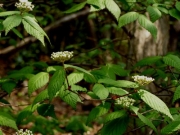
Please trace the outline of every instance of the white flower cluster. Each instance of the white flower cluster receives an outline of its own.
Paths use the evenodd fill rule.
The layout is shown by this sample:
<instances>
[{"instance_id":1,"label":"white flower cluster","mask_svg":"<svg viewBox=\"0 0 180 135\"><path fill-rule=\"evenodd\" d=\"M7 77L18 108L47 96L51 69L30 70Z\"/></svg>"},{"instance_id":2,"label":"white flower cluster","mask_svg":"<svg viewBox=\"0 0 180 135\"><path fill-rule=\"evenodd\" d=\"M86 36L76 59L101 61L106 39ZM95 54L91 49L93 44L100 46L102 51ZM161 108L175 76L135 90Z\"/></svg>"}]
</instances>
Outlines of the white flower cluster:
<instances>
[{"instance_id":1,"label":"white flower cluster","mask_svg":"<svg viewBox=\"0 0 180 135\"><path fill-rule=\"evenodd\" d=\"M65 51L61 52L63 51L59 52L54 52L51 54L51 58L55 61L62 62L66 61L73 57L73 52Z\"/></svg>"},{"instance_id":2,"label":"white flower cluster","mask_svg":"<svg viewBox=\"0 0 180 135\"><path fill-rule=\"evenodd\" d=\"M117 105L121 105L122 107L126 107L127 108L134 104L135 100L126 96L127 97L123 97L117 98L115 104Z\"/></svg>"},{"instance_id":3,"label":"white flower cluster","mask_svg":"<svg viewBox=\"0 0 180 135\"><path fill-rule=\"evenodd\" d=\"M15 3L15 6L21 11L32 11L34 7L35 6L31 4L32 2L27 1L29 0L19 0L19 3Z\"/></svg>"},{"instance_id":4,"label":"white flower cluster","mask_svg":"<svg viewBox=\"0 0 180 135\"><path fill-rule=\"evenodd\" d=\"M20 129L20 131L19 129L17 133L16 131L16 135L33 135L32 131L31 131L27 129L24 131L22 130L24 129Z\"/></svg>"},{"instance_id":5,"label":"white flower cluster","mask_svg":"<svg viewBox=\"0 0 180 135\"><path fill-rule=\"evenodd\" d=\"M154 82L154 79L150 77L145 76L141 76L137 75L136 76L132 76L132 77L134 80L136 82L140 85L146 85L152 82L153 80Z\"/></svg>"}]
</instances>

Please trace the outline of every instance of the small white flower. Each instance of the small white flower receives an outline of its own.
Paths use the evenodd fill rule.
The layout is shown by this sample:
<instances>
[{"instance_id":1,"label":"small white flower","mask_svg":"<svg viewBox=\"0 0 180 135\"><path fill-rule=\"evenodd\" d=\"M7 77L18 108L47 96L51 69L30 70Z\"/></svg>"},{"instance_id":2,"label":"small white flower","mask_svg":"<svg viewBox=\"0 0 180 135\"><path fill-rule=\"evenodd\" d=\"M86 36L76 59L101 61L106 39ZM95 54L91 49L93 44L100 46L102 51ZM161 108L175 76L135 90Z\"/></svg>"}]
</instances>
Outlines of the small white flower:
<instances>
[{"instance_id":1,"label":"small white flower","mask_svg":"<svg viewBox=\"0 0 180 135\"><path fill-rule=\"evenodd\" d=\"M28 0L19 0L19 2L23 3L24 2L28 2Z\"/></svg>"},{"instance_id":2,"label":"small white flower","mask_svg":"<svg viewBox=\"0 0 180 135\"><path fill-rule=\"evenodd\" d=\"M16 134L17 135L33 135L32 131L31 131L27 129L23 132L23 129L21 129L17 131Z\"/></svg>"},{"instance_id":3,"label":"small white flower","mask_svg":"<svg viewBox=\"0 0 180 135\"><path fill-rule=\"evenodd\" d=\"M120 105L123 107L128 108L129 108L131 104L132 106L135 102L135 100L126 96L127 97L121 97L117 99L116 100L115 104Z\"/></svg>"},{"instance_id":4,"label":"small white flower","mask_svg":"<svg viewBox=\"0 0 180 135\"><path fill-rule=\"evenodd\" d=\"M65 51L61 52L63 51L59 52L54 52L51 54L51 58L55 61L62 62L66 61L73 57L73 52Z\"/></svg>"},{"instance_id":5,"label":"small white flower","mask_svg":"<svg viewBox=\"0 0 180 135\"><path fill-rule=\"evenodd\" d=\"M135 83L136 82L140 85L146 85L152 82L153 81L155 80L151 77L143 76L136 75L131 77L134 79Z\"/></svg>"},{"instance_id":6,"label":"small white flower","mask_svg":"<svg viewBox=\"0 0 180 135\"><path fill-rule=\"evenodd\" d=\"M21 11L32 11L34 7L35 6L31 4L32 2L27 1L29 0L19 0L19 3L15 3L15 6Z\"/></svg>"}]
</instances>

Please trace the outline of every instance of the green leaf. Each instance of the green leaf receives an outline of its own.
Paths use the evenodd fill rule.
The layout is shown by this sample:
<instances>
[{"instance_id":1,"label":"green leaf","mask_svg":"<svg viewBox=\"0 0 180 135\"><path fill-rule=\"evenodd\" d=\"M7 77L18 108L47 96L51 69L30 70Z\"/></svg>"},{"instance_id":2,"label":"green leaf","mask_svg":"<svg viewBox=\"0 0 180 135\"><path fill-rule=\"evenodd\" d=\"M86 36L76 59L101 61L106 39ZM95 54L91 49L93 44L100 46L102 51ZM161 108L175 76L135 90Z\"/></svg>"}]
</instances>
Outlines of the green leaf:
<instances>
[{"instance_id":1,"label":"green leaf","mask_svg":"<svg viewBox=\"0 0 180 135\"><path fill-rule=\"evenodd\" d=\"M177 1L175 5L176 8L179 12L180 10L180 2Z\"/></svg>"},{"instance_id":2,"label":"green leaf","mask_svg":"<svg viewBox=\"0 0 180 135\"><path fill-rule=\"evenodd\" d=\"M22 16L18 14L17 14L10 16L6 18L3 22L3 23L5 30L5 34L6 36L8 32L13 28L19 25L20 25L20 24L22 20Z\"/></svg>"},{"instance_id":3,"label":"green leaf","mask_svg":"<svg viewBox=\"0 0 180 135\"><path fill-rule=\"evenodd\" d=\"M139 110L139 108L134 106L130 106L129 109L132 110L137 116L137 114Z\"/></svg>"},{"instance_id":4,"label":"green leaf","mask_svg":"<svg viewBox=\"0 0 180 135\"><path fill-rule=\"evenodd\" d=\"M0 112L0 125L3 126L11 127L12 128L18 130L15 120L11 117L13 116L11 116L7 113L3 112Z\"/></svg>"},{"instance_id":5,"label":"green leaf","mask_svg":"<svg viewBox=\"0 0 180 135\"><path fill-rule=\"evenodd\" d=\"M180 84L176 89L173 97L173 102L172 100L173 103L180 98Z\"/></svg>"},{"instance_id":6,"label":"green leaf","mask_svg":"<svg viewBox=\"0 0 180 135\"><path fill-rule=\"evenodd\" d=\"M162 59L162 57L160 56L150 56L152 57L148 57L144 58L136 63L135 66L142 66L151 65L158 61Z\"/></svg>"},{"instance_id":7,"label":"green leaf","mask_svg":"<svg viewBox=\"0 0 180 135\"><path fill-rule=\"evenodd\" d=\"M138 90L139 95L144 102L148 105L155 110L160 112L166 115L170 118L173 119L172 115L171 115L169 110L165 103L160 99L156 96L145 90L139 89L141 90Z\"/></svg>"},{"instance_id":8,"label":"green leaf","mask_svg":"<svg viewBox=\"0 0 180 135\"><path fill-rule=\"evenodd\" d=\"M107 76L105 77L110 78L114 80L116 79L116 76L113 69L108 65L101 67L100 72L101 74L102 72L103 76Z\"/></svg>"},{"instance_id":9,"label":"green leaf","mask_svg":"<svg viewBox=\"0 0 180 135\"><path fill-rule=\"evenodd\" d=\"M171 16L177 19L178 21L180 18L180 11L179 11L176 9L173 9L169 10L170 17Z\"/></svg>"},{"instance_id":10,"label":"green leaf","mask_svg":"<svg viewBox=\"0 0 180 135\"><path fill-rule=\"evenodd\" d=\"M2 84L2 89L8 93L9 95L11 93L16 86L16 83L12 81L8 81L10 82L6 82Z\"/></svg>"},{"instance_id":11,"label":"green leaf","mask_svg":"<svg viewBox=\"0 0 180 135\"><path fill-rule=\"evenodd\" d=\"M3 78L0 78L0 84L2 84L6 82L8 82L12 79Z\"/></svg>"},{"instance_id":12,"label":"green leaf","mask_svg":"<svg viewBox=\"0 0 180 135\"><path fill-rule=\"evenodd\" d=\"M69 9L63 12L66 13L72 13L82 9L82 7L83 9L86 4L86 1L78 4L75 4L74 6Z\"/></svg>"},{"instance_id":13,"label":"green leaf","mask_svg":"<svg viewBox=\"0 0 180 135\"><path fill-rule=\"evenodd\" d=\"M92 73L93 75L94 76L96 80L104 78L109 78L110 80L110 78L114 80L115 80L116 76L115 75L112 71L113 70L109 70L111 69L109 68L105 66L106 67L102 67L101 69L91 71L91 75Z\"/></svg>"},{"instance_id":14,"label":"green leaf","mask_svg":"<svg viewBox=\"0 0 180 135\"><path fill-rule=\"evenodd\" d=\"M75 109L76 107L77 102L81 102L81 100L78 95L74 93L69 91L70 90L66 90L62 87L60 91L59 90L59 95L61 99Z\"/></svg>"},{"instance_id":15,"label":"green leaf","mask_svg":"<svg viewBox=\"0 0 180 135\"><path fill-rule=\"evenodd\" d=\"M170 123L161 130L161 134L163 135L164 134L168 135L166 134L171 134L176 131L180 130L180 121L173 121Z\"/></svg>"},{"instance_id":16,"label":"green leaf","mask_svg":"<svg viewBox=\"0 0 180 135\"><path fill-rule=\"evenodd\" d=\"M112 120L123 117L127 115L127 112L124 110L119 110L114 112L113 112L107 115L106 115L105 119L105 123Z\"/></svg>"},{"instance_id":17,"label":"green leaf","mask_svg":"<svg viewBox=\"0 0 180 135\"><path fill-rule=\"evenodd\" d=\"M90 12L97 11L101 10L105 8L105 4L104 0L87 0L87 4L90 4Z\"/></svg>"},{"instance_id":18,"label":"green leaf","mask_svg":"<svg viewBox=\"0 0 180 135\"><path fill-rule=\"evenodd\" d=\"M95 99L99 99L99 97L95 95L95 93L91 91L88 91L87 93L91 98Z\"/></svg>"},{"instance_id":19,"label":"green leaf","mask_svg":"<svg viewBox=\"0 0 180 135\"><path fill-rule=\"evenodd\" d=\"M45 36L47 36L45 37L49 40L48 36L47 35L44 31L39 25L36 21L36 19L30 15L28 14L27 14L23 16L23 20L25 20L28 24L29 22L29 26L30 25L35 29L37 30Z\"/></svg>"},{"instance_id":20,"label":"green leaf","mask_svg":"<svg viewBox=\"0 0 180 135\"><path fill-rule=\"evenodd\" d=\"M174 55L169 54L169 55L164 56L163 59L164 63L175 68L180 69L180 65L179 67L180 63L180 58Z\"/></svg>"},{"instance_id":21,"label":"green leaf","mask_svg":"<svg viewBox=\"0 0 180 135\"><path fill-rule=\"evenodd\" d=\"M157 8L162 12L166 14L169 14L169 11L164 7L162 7L158 6Z\"/></svg>"},{"instance_id":22,"label":"green leaf","mask_svg":"<svg viewBox=\"0 0 180 135\"><path fill-rule=\"evenodd\" d=\"M117 95L121 95L119 96L124 95L130 93L125 90L121 88L113 87L105 87L108 89L109 93L116 94Z\"/></svg>"},{"instance_id":23,"label":"green leaf","mask_svg":"<svg viewBox=\"0 0 180 135\"><path fill-rule=\"evenodd\" d=\"M50 66L47 68L47 72L53 72L61 69L63 67L59 66Z\"/></svg>"},{"instance_id":24,"label":"green leaf","mask_svg":"<svg viewBox=\"0 0 180 135\"><path fill-rule=\"evenodd\" d=\"M74 91L82 91L86 92L87 90L87 89L78 85L71 85L71 90Z\"/></svg>"},{"instance_id":25,"label":"green leaf","mask_svg":"<svg viewBox=\"0 0 180 135\"><path fill-rule=\"evenodd\" d=\"M17 72L21 73L25 73L24 74L30 73L28 74L33 73L34 70L32 66L27 66L25 67L24 67Z\"/></svg>"},{"instance_id":26,"label":"green leaf","mask_svg":"<svg viewBox=\"0 0 180 135\"><path fill-rule=\"evenodd\" d=\"M28 106L21 111L18 115L16 122L19 126L20 122L24 121L22 120L29 117L30 117L35 110L36 110L39 105L33 105L35 106L32 105Z\"/></svg>"},{"instance_id":27,"label":"green leaf","mask_svg":"<svg viewBox=\"0 0 180 135\"><path fill-rule=\"evenodd\" d=\"M78 133L79 131L82 132L87 132L89 128L89 127L86 126L84 122L85 121L83 116L72 116L69 120L67 125L66 126L66 131L70 131L74 133Z\"/></svg>"},{"instance_id":28,"label":"green leaf","mask_svg":"<svg viewBox=\"0 0 180 135\"><path fill-rule=\"evenodd\" d=\"M0 17L12 15L17 14L21 15L19 14L22 12L18 11L7 11L5 12L0 12Z\"/></svg>"},{"instance_id":29,"label":"green leaf","mask_svg":"<svg viewBox=\"0 0 180 135\"><path fill-rule=\"evenodd\" d=\"M100 104L100 105L92 109L90 113L89 114L88 119L87 117L87 122L86 123L88 124L95 119L105 114L109 111L111 104L107 102L103 103L105 104Z\"/></svg>"},{"instance_id":30,"label":"green leaf","mask_svg":"<svg viewBox=\"0 0 180 135\"><path fill-rule=\"evenodd\" d=\"M121 13L121 11L119 7L115 2L114 0L105 0L105 5L108 10L116 19L118 22L119 17Z\"/></svg>"},{"instance_id":31,"label":"green leaf","mask_svg":"<svg viewBox=\"0 0 180 135\"><path fill-rule=\"evenodd\" d=\"M31 78L30 79L28 83L28 93L30 94L36 90L42 87L48 83L49 79L49 74L45 72L41 72L37 74Z\"/></svg>"},{"instance_id":32,"label":"green leaf","mask_svg":"<svg viewBox=\"0 0 180 135\"><path fill-rule=\"evenodd\" d=\"M67 64L64 64L65 68L72 68L82 72L89 75L93 77L93 75L88 71L82 68L75 66Z\"/></svg>"},{"instance_id":33,"label":"green leaf","mask_svg":"<svg viewBox=\"0 0 180 135\"><path fill-rule=\"evenodd\" d=\"M52 99L55 95L56 97L56 94L59 90L60 92L60 90L63 85L65 81L65 71L63 67L59 68L61 69L56 70L56 72L55 72L50 80L48 87L48 94L50 99Z\"/></svg>"},{"instance_id":34,"label":"green leaf","mask_svg":"<svg viewBox=\"0 0 180 135\"><path fill-rule=\"evenodd\" d=\"M124 69L119 65L111 64L107 64L107 66L106 67L115 74L119 76L128 76L129 75L129 71Z\"/></svg>"},{"instance_id":35,"label":"green leaf","mask_svg":"<svg viewBox=\"0 0 180 135\"><path fill-rule=\"evenodd\" d=\"M22 24L23 22L24 27L27 32L28 33L33 36L37 38L37 39L41 41L41 42L45 47L44 39L44 35L36 29L29 24L29 23L24 20L22 20Z\"/></svg>"},{"instance_id":36,"label":"green leaf","mask_svg":"<svg viewBox=\"0 0 180 135\"><path fill-rule=\"evenodd\" d=\"M39 102L43 102L42 101L49 98L48 91L46 88L45 90L41 91L34 100L32 105L34 105Z\"/></svg>"},{"instance_id":37,"label":"green leaf","mask_svg":"<svg viewBox=\"0 0 180 135\"><path fill-rule=\"evenodd\" d=\"M92 75L86 74L84 74L84 80L89 83L96 83L97 82L97 78L96 80L95 77L91 74Z\"/></svg>"},{"instance_id":38,"label":"green leaf","mask_svg":"<svg viewBox=\"0 0 180 135\"><path fill-rule=\"evenodd\" d=\"M147 19L147 17L143 15L139 15L138 20L139 24L144 28L150 32L152 34L153 38L156 38L157 34L157 29L153 23Z\"/></svg>"},{"instance_id":39,"label":"green leaf","mask_svg":"<svg viewBox=\"0 0 180 135\"><path fill-rule=\"evenodd\" d=\"M54 109L54 105L50 104L41 104L37 109L39 115L44 116L44 117L49 116L53 118L57 118L56 117Z\"/></svg>"},{"instance_id":40,"label":"green leaf","mask_svg":"<svg viewBox=\"0 0 180 135\"><path fill-rule=\"evenodd\" d=\"M23 38L23 36L17 29L13 28L12 27L12 31L20 38Z\"/></svg>"},{"instance_id":41,"label":"green leaf","mask_svg":"<svg viewBox=\"0 0 180 135\"><path fill-rule=\"evenodd\" d=\"M125 26L125 25L130 23L138 19L139 15L137 12L129 12L125 14L120 17L118 23L118 27L120 27Z\"/></svg>"},{"instance_id":42,"label":"green leaf","mask_svg":"<svg viewBox=\"0 0 180 135\"><path fill-rule=\"evenodd\" d=\"M127 128L129 121L128 123L128 118L127 116L125 117L118 118L108 122L109 123L104 124L104 125L101 131L100 130L101 135L123 135L125 132Z\"/></svg>"},{"instance_id":43,"label":"green leaf","mask_svg":"<svg viewBox=\"0 0 180 135\"><path fill-rule=\"evenodd\" d=\"M154 22L159 19L162 15L158 8L157 7L149 6L148 5L147 12L149 13L151 21Z\"/></svg>"},{"instance_id":44,"label":"green leaf","mask_svg":"<svg viewBox=\"0 0 180 135\"><path fill-rule=\"evenodd\" d=\"M141 121L145 124L151 128L157 133L157 130L153 123L146 117L139 113L137 113L138 116Z\"/></svg>"},{"instance_id":45,"label":"green leaf","mask_svg":"<svg viewBox=\"0 0 180 135\"><path fill-rule=\"evenodd\" d=\"M47 68L48 66L49 65L45 62L41 61L37 62L33 62L32 65L37 68L44 69L42 68Z\"/></svg>"},{"instance_id":46,"label":"green leaf","mask_svg":"<svg viewBox=\"0 0 180 135\"><path fill-rule=\"evenodd\" d=\"M119 87L122 88L120 87L125 88L135 88L139 87L138 84L130 81L124 80L117 80L117 81L110 79L107 78L103 79L99 79L98 82L99 83L107 84L115 87Z\"/></svg>"},{"instance_id":47,"label":"green leaf","mask_svg":"<svg viewBox=\"0 0 180 135\"><path fill-rule=\"evenodd\" d=\"M68 81L69 85L71 85L75 84L79 82L83 79L84 75L83 73L70 73L72 74L68 75L67 79L68 77Z\"/></svg>"},{"instance_id":48,"label":"green leaf","mask_svg":"<svg viewBox=\"0 0 180 135\"><path fill-rule=\"evenodd\" d=\"M48 40L50 44L50 40L46 33L44 31L39 25L36 21L36 19L28 14L25 14L23 17L23 23L26 30L29 34L34 36L41 41L44 46L44 35Z\"/></svg>"},{"instance_id":49,"label":"green leaf","mask_svg":"<svg viewBox=\"0 0 180 135\"><path fill-rule=\"evenodd\" d=\"M108 96L109 95L109 91L101 84L95 84L93 88L93 92L101 99L106 99Z\"/></svg>"}]
</instances>

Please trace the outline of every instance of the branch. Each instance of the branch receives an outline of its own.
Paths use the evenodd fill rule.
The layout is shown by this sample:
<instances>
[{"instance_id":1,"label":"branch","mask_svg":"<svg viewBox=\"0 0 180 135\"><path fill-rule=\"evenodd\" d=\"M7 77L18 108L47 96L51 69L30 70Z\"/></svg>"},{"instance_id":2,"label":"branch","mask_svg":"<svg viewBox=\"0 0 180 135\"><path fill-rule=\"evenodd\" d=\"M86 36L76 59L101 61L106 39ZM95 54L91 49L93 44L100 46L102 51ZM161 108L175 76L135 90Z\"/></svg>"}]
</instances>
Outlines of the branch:
<instances>
[{"instance_id":1,"label":"branch","mask_svg":"<svg viewBox=\"0 0 180 135\"><path fill-rule=\"evenodd\" d=\"M83 16L87 15L89 12L89 8L85 8L85 10L80 11L76 13L71 14L66 16L51 24L44 28L44 30L46 33L53 29L57 28L58 27L63 23L65 23L77 18ZM37 41L37 39L35 37L31 36L24 38L23 40L16 44L18 45L14 46L9 46L3 49L0 49L0 56L9 55L13 53L14 52L16 52L21 49L27 46L29 43Z\"/></svg>"}]
</instances>

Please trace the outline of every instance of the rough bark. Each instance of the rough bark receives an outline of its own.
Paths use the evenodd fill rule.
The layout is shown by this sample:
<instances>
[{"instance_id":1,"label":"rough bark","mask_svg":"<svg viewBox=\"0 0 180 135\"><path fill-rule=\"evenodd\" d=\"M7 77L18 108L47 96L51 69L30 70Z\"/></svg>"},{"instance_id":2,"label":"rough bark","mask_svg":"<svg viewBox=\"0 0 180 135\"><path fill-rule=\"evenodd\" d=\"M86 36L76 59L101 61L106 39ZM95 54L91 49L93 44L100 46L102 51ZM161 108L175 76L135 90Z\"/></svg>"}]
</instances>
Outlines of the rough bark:
<instances>
[{"instance_id":1,"label":"rough bark","mask_svg":"<svg viewBox=\"0 0 180 135\"><path fill-rule=\"evenodd\" d=\"M168 17L166 16L164 16L155 22L155 26L156 26L158 30L157 34L157 38L155 39L153 39L152 35L146 30L140 26L139 26L137 22L136 22L135 26L131 26L131 33L133 33L133 37L130 42L130 47L129 54L130 56L134 56L137 61L140 60L145 57L152 56L162 55L166 54L168 50L169 36L169 24Z\"/></svg>"}]
</instances>

